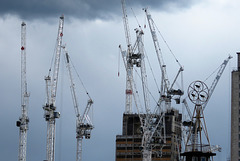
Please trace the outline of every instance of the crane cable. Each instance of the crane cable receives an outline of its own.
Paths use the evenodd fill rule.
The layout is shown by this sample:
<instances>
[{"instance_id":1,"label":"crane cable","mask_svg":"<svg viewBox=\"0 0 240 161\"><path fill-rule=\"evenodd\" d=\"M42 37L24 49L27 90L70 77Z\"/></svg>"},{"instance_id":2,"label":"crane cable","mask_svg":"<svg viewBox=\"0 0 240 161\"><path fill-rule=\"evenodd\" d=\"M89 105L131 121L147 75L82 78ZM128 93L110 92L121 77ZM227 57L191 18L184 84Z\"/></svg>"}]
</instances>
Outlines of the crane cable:
<instances>
[{"instance_id":1,"label":"crane cable","mask_svg":"<svg viewBox=\"0 0 240 161\"><path fill-rule=\"evenodd\" d=\"M213 74L217 72L222 65L222 64L214 70L203 82L206 82Z\"/></svg>"},{"instance_id":2,"label":"crane cable","mask_svg":"<svg viewBox=\"0 0 240 161\"><path fill-rule=\"evenodd\" d=\"M179 61L176 57L172 50L171 49L167 42L158 28L153 19L152 18L153 23L156 28L162 39L166 45L170 52L173 56L175 60L178 64L181 68L182 66Z\"/></svg>"},{"instance_id":3,"label":"crane cable","mask_svg":"<svg viewBox=\"0 0 240 161\"><path fill-rule=\"evenodd\" d=\"M50 76L51 69L53 65L53 63L55 56L57 44L57 40L55 46L55 47L53 52L50 66L48 76Z\"/></svg>"},{"instance_id":4,"label":"crane cable","mask_svg":"<svg viewBox=\"0 0 240 161\"><path fill-rule=\"evenodd\" d=\"M77 71L71 59L70 60L70 56L69 55L69 59L75 72L76 72L76 74L84 89L86 93L90 100L91 99L92 100L83 82L81 78L80 77L80 76Z\"/></svg>"},{"instance_id":5,"label":"crane cable","mask_svg":"<svg viewBox=\"0 0 240 161\"><path fill-rule=\"evenodd\" d=\"M150 91L148 87L147 86L147 90L148 92L151 96L155 102L156 103L158 103L156 99L155 99L153 95ZM141 79L141 77L136 68L134 66L133 70L134 69L138 77Z\"/></svg>"},{"instance_id":6,"label":"crane cable","mask_svg":"<svg viewBox=\"0 0 240 161\"><path fill-rule=\"evenodd\" d=\"M131 8L133 14L135 18L139 28L142 30L141 26L139 22L133 9Z\"/></svg>"},{"instance_id":7,"label":"crane cable","mask_svg":"<svg viewBox=\"0 0 240 161\"><path fill-rule=\"evenodd\" d=\"M153 76L154 81L156 86L157 86L158 91L160 94L160 89L157 83L156 78L153 71L152 67L147 54L145 53L147 53L145 49L146 48L144 48L146 59L147 57L147 61L150 69Z\"/></svg>"}]
</instances>

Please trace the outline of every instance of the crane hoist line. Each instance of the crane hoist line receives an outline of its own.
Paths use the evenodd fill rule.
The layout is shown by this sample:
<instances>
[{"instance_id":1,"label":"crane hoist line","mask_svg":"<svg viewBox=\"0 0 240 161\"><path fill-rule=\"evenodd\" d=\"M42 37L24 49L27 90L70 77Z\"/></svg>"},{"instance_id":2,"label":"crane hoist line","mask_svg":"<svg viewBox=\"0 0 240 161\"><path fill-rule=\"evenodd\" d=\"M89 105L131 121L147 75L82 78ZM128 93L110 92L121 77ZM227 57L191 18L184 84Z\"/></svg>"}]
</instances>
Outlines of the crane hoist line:
<instances>
[{"instance_id":1,"label":"crane hoist line","mask_svg":"<svg viewBox=\"0 0 240 161\"><path fill-rule=\"evenodd\" d=\"M45 77L46 89L46 103L44 107L43 106L44 112L44 117L47 123L47 136L46 153L47 161L54 161L55 141L55 119L60 117L60 113L56 111L56 107L55 102L56 104L56 99L57 87L59 70L62 41L63 34L64 16L62 15L59 20L58 34L57 37L57 44L55 50L55 56L52 76L50 76L51 68L49 71L49 75Z\"/></svg>"}]
</instances>

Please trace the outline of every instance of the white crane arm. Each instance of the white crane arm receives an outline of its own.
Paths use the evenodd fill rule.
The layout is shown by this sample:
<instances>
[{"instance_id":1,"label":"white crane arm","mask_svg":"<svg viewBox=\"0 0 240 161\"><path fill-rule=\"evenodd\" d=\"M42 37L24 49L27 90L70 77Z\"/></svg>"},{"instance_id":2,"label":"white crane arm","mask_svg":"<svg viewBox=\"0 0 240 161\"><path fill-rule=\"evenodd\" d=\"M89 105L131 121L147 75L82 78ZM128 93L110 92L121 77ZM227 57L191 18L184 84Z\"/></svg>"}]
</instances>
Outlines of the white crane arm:
<instances>
[{"instance_id":1,"label":"white crane arm","mask_svg":"<svg viewBox=\"0 0 240 161\"><path fill-rule=\"evenodd\" d=\"M66 58L66 65L68 72L70 80L70 87L73 103L73 104L75 112L76 117L80 122L80 116L79 107L76 94L75 85L73 81L72 70L71 72L70 58L67 51L65 46L63 47Z\"/></svg>"},{"instance_id":2,"label":"white crane arm","mask_svg":"<svg viewBox=\"0 0 240 161\"><path fill-rule=\"evenodd\" d=\"M158 60L162 74L162 85L164 82L164 86L163 84L161 88L161 93L164 93L164 89L162 88L164 88L168 89L170 84L167 76L166 69L166 65L164 63L162 56L161 48L160 47L156 33L155 26L154 28L154 23L150 13L149 13L147 9L145 9L145 11L148 22L152 37L152 38L154 45ZM167 92L166 90L165 92Z\"/></svg>"},{"instance_id":3,"label":"white crane arm","mask_svg":"<svg viewBox=\"0 0 240 161\"><path fill-rule=\"evenodd\" d=\"M127 13L126 9L125 0L121 0L122 7L123 17L124 28L125 32L126 42L128 46L128 48L131 48L131 40L129 27Z\"/></svg>"},{"instance_id":4,"label":"white crane arm","mask_svg":"<svg viewBox=\"0 0 240 161\"><path fill-rule=\"evenodd\" d=\"M64 16L62 15L59 20L59 24L57 40L57 45L55 51L56 51L55 56L55 60L54 64L53 73L51 84L51 100L50 104L56 105L55 104L57 88L58 76L59 72L60 58L62 42L63 32Z\"/></svg>"},{"instance_id":5,"label":"white crane arm","mask_svg":"<svg viewBox=\"0 0 240 161\"><path fill-rule=\"evenodd\" d=\"M229 61L232 57L233 56L228 56L228 58L224 60L224 62L220 65L220 69L219 69L217 74L210 88L209 89L209 94L207 102L203 105L203 110L204 110L208 102L214 91L216 86L218 83L218 82L220 79L223 73L225 68L227 65Z\"/></svg>"}]
</instances>

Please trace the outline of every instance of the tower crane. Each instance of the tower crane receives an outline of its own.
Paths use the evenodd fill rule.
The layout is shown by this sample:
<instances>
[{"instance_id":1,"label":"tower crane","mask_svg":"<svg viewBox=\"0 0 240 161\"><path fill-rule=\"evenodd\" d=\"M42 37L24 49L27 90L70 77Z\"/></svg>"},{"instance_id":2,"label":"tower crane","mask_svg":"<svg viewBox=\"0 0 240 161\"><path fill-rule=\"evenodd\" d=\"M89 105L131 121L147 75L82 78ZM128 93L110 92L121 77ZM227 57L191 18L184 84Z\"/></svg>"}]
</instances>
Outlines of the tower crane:
<instances>
[{"instance_id":1,"label":"tower crane","mask_svg":"<svg viewBox=\"0 0 240 161\"><path fill-rule=\"evenodd\" d=\"M54 161L55 141L55 124L56 118L60 118L60 113L56 111L56 104L55 106L56 101L57 87L59 70L60 60L60 56L62 43L63 29L64 20L64 16L62 15L59 20L59 25L57 38L57 42L55 50L55 57L52 77L50 76L51 68L49 71L49 75L45 77L46 87L46 92L47 96L46 103L43 108L45 113L44 112L44 117L47 123L47 140L46 153L47 161Z\"/></svg>"},{"instance_id":2,"label":"tower crane","mask_svg":"<svg viewBox=\"0 0 240 161\"><path fill-rule=\"evenodd\" d=\"M170 109L171 107L171 98L172 100L173 96L177 96L179 97L184 94L183 90L179 89L173 89L173 87L175 83L181 72L183 72L183 68L180 64L176 58L175 58L180 67L175 78L174 79L173 83L170 85L170 81L168 79L166 71L166 66L163 59L161 50L156 33L156 30L154 26L154 22L150 13L149 13L147 8L145 8L144 11L145 11L148 22L148 23L152 37L153 42L157 56L161 71L162 80L161 81L161 91L160 89L161 96L160 100L165 102L166 109ZM178 104L179 102L180 98L177 98L176 100Z\"/></svg>"},{"instance_id":3,"label":"tower crane","mask_svg":"<svg viewBox=\"0 0 240 161\"><path fill-rule=\"evenodd\" d=\"M84 136L86 140L87 139L90 139L91 134L91 130L94 128L90 118L88 115L90 109L93 103L92 99L89 96L89 99L87 103L87 105L82 116L81 116L77 99L76 94L75 83L74 85L73 79L70 62L70 58L68 53L66 50L65 46L63 46L64 51L66 58L66 65L68 72L70 80L70 88L73 101L74 108L76 116L76 130L77 148L76 157L76 161L82 161L82 141Z\"/></svg>"},{"instance_id":4,"label":"tower crane","mask_svg":"<svg viewBox=\"0 0 240 161\"><path fill-rule=\"evenodd\" d=\"M131 46L127 15L126 14L125 4L125 0L122 0L123 18L126 39L127 41L127 52L122 50L121 44L119 47L122 54L123 59L126 70L127 80L127 84L126 91L131 90L131 92L126 92L126 94L131 94L131 97L133 96L138 113L140 120L142 131L142 153L143 161L152 161L152 149L156 144L162 148L165 137L161 135L165 133L164 121L163 119L164 113L159 112L158 114L152 113L150 109L149 90L147 84L147 76L146 72L145 63L144 47L142 38L144 33L140 27L135 30L137 39L133 46ZM136 88L136 84L132 76L133 72L133 67L140 68L141 72L141 81L143 92L145 113L143 110L139 101L139 96ZM159 138L158 143L153 143L153 137L156 136ZM157 106L162 106L161 102ZM125 102L128 102L127 97ZM127 105L126 103L126 107L128 107ZM127 109L125 112L126 113Z\"/></svg>"},{"instance_id":5,"label":"tower crane","mask_svg":"<svg viewBox=\"0 0 240 161\"><path fill-rule=\"evenodd\" d=\"M16 122L17 128L18 126L20 130L19 135L19 148L18 161L26 161L26 157L27 139L27 133L29 120L28 116L28 112L29 94L27 91L26 71L26 24L23 22L22 21L21 28L21 115L19 119L20 120Z\"/></svg>"},{"instance_id":6,"label":"tower crane","mask_svg":"<svg viewBox=\"0 0 240 161\"><path fill-rule=\"evenodd\" d=\"M123 15L123 19L125 34L127 46L126 60L127 58L126 65L126 74L127 72L126 81L126 93L125 112L127 114L131 114L132 112L132 94L133 94L131 85L131 81L133 77L133 68L131 60L132 62L133 49L131 44L131 40L129 28L127 13L125 5L125 0L121 0Z\"/></svg>"}]
</instances>

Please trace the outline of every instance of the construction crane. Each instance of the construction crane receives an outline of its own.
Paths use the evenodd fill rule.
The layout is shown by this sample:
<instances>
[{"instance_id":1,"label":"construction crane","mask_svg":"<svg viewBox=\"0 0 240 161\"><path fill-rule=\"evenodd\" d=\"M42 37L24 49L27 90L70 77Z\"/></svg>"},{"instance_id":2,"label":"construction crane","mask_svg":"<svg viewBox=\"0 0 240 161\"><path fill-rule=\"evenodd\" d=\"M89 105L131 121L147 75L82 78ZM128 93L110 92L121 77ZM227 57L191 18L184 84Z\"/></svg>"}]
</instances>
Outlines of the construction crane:
<instances>
[{"instance_id":1,"label":"construction crane","mask_svg":"<svg viewBox=\"0 0 240 161\"><path fill-rule=\"evenodd\" d=\"M90 139L91 134L91 130L94 128L90 118L88 114L93 102L88 93L89 92L86 92L89 97L89 99L87 103L87 105L82 116L81 116L77 99L75 85L73 81L73 77L71 69L70 61L70 57L64 45L63 47L66 58L66 65L68 72L70 80L70 88L73 101L74 108L76 116L76 130L77 148L76 157L76 161L82 161L82 141L84 136L86 140L87 139Z\"/></svg>"},{"instance_id":2,"label":"construction crane","mask_svg":"<svg viewBox=\"0 0 240 161\"><path fill-rule=\"evenodd\" d=\"M228 56L219 67L219 69L215 78L212 83L210 88L209 89L209 97L207 101L203 104L203 111L206 108L207 104L209 101L221 77L229 61L232 57L233 56ZM187 110L190 120L192 119L192 114L186 100L186 98L184 98L182 102Z\"/></svg>"},{"instance_id":3,"label":"construction crane","mask_svg":"<svg viewBox=\"0 0 240 161\"><path fill-rule=\"evenodd\" d=\"M162 146L163 148L163 144L166 140L164 136L165 136L164 113L165 112L159 109L160 113L151 112L150 105L149 94L149 90L147 84L147 76L146 72L145 63L144 47L142 38L144 34L140 26L135 31L137 39L133 46L131 46L127 15L126 16L125 2L126 1L122 0L123 17L124 23L125 34L127 42L127 52L122 50L121 44L119 47L122 54L123 60L126 70L127 80L127 84L126 91L131 90L125 93L127 94L131 94L131 98L133 94L133 96L138 113L140 120L142 131L142 153L143 161L152 161L152 150L154 146L159 146L161 150ZM140 68L141 74L141 81L143 92L143 97L145 112L143 112L143 108L141 106L139 99L138 91L134 80L132 76L134 67ZM163 107L162 100L157 103L158 109ZM154 136L156 136L159 138L158 143L152 141ZM170 91L173 89L171 85ZM127 97L125 102L128 102ZM162 79L166 81L166 79ZM126 103L126 107L128 107L127 105ZM161 156L161 151L160 154Z\"/></svg>"},{"instance_id":4,"label":"construction crane","mask_svg":"<svg viewBox=\"0 0 240 161\"><path fill-rule=\"evenodd\" d=\"M186 157L186 160L193 160L197 159L198 160L200 159L209 160L209 158L215 156L216 154L211 150L215 150L219 149L218 147L214 148L210 145L210 141L208 135L205 118L204 117L202 105L205 104L209 97L209 92L208 88L206 84L200 81L194 81L189 85L188 92L188 96L191 101L191 102L195 104L195 106L192 119L192 124L191 128L187 141L185 145L185 152L181 154L182 156ZM203 138L205 134L206 139L207 143L203 144ZM203 136L202 132L205 132Z\"/></svg>"},{"instance_id":5,"label":"construction crane","mask_svg":"<svg viewBox=\"0 0 240 161\"><path fill-rule=\"evenodd\" d=\"M147 82L147 77L145 65L144 54L144 47L142 37L144 33L141 29L135 29L137 39L135 43L133 48L133 52L129 58L129 60L125 54L125 51L122 50L121 46L119 46L121 51L124 63L127 72L128 66L127 68L128 63L129 63L133 69L133 67L140 68L141 74L141 81L143 93L144 106L145 112L143 112L143 108L141 107L140 100L137 90L136 84L132 76L127 74L127 77L130 76L129 81L130 85L135 104L137 109L140 121L143 134L142 139L142 151L143 161L150 161L152 156L152 143L151 139L155 132L156 128L154 125L156 125L156 121L153 121L153 116L151 113L150 106L149 108L150 104Z\"/></svg>"},{"instance_id":6,"label":"construction crane","mask_svg":"<svg viewBox=\"0 0 240 161\"><path fill-rule=\"evenodd\" d=\"M47 123L47 138L46 153L47 161L54 161L55 141L55 124L56 118L60 118L60 113L56 111L56 98L57 90L58 76L59 72L60 58L62 42L63 32L64 16L62 15L59 20L59 25L57 38L57 42L55 50L55 57L54 61L52 77L50 76L51 68L50 68L48 76L45 77L46 87L46 91L47 97L45 106L43 107L45 114L44 112L44 117Z\"/></svg>"},{"instance_id":7,"label":"construction crane","mask_svg":"<svg viewBox=\"0 0 240 161\"><path fill-rule=\"evenodd\" d=\"M126 74L127 72L126 81L126 88L125 95L126 93L125 108L125 113L127 114L131 114L132 112L132 96L133 92L132 90L131 83L133 76L133 69L132 62L133 48L131 44L131 39L129 27L127 13L125 5L125 0L121 0L123 15L123 19L125 34L127 46L126 60L127 58L126 65Z\"/></svg>"},{"instance_id":8,"label":"construction crane","mask_svg":"<svg viewBox=\"0 0 240 161\"><path fill-rule=\"evenodd\" d=\"M148 22L149 28L151 33L154 46L157 56L161 71L161 91L160 89L161 96L160 100L165 102L166 109L170 109L171 107L171 100L174 96L178 96L175 99L178 104L180 103L180 95L181 97L184 93L182 89L173 89L173 87L175 83L181 72L183 72L183 68L176 58L175 59L178 64L180 67L176 75L172 84L170 84L170 82L168 79L168 77L166 71L166 66L163 59L161 50L156 33L156 30L154 26L154 22L150 13L149 13L147 8L145 8L144 11L145 11Z\"/></svg>"},{"instance_id":9,"label":"construction crane","mask_svg":"<svg viewBox=\"0 0 240 161\"><path fill-rule=\"evenodd\" d=\"M202 106L202 110L203 112L207 105L207 104L209 101L223 73L229 61L232 57L233 56L228 56L219 67L219 69L215 78L212 83L210 89L209 87L208 98L206 101ZM183 99L183 104L187 110L190 121L184 121L183 124L183 131L187 133L185 134L184 132L183 135L185 143L187 143L187 138L185 138L186 136L191 134L191 129L193 125L194 127L196 123L191 121L193 121L193 114L191 112L186 99ZM221 147L217 145L215 145L211 147L212 151L211 149L212 152L217 151L221 152ZM195 136L193 134L192 141L193 142Z\"/></svg>"},{"instance_id":10,"label":"construction crane","mask_svg":"<svg viewBox=\"0 0 240 161\"><path fill-rule=\"evenodd\" d=\"M26 157L27 141L27 133L29 120L28 116L28 112L29 94L27 91L26 71L26 24L23 22L22 21L21 28L21 115L19 119L16 123L17 127L19 127L20 132L19 133L19 149L18 160L21 161L26 161Z\"/></svg>"}]
</instances>

